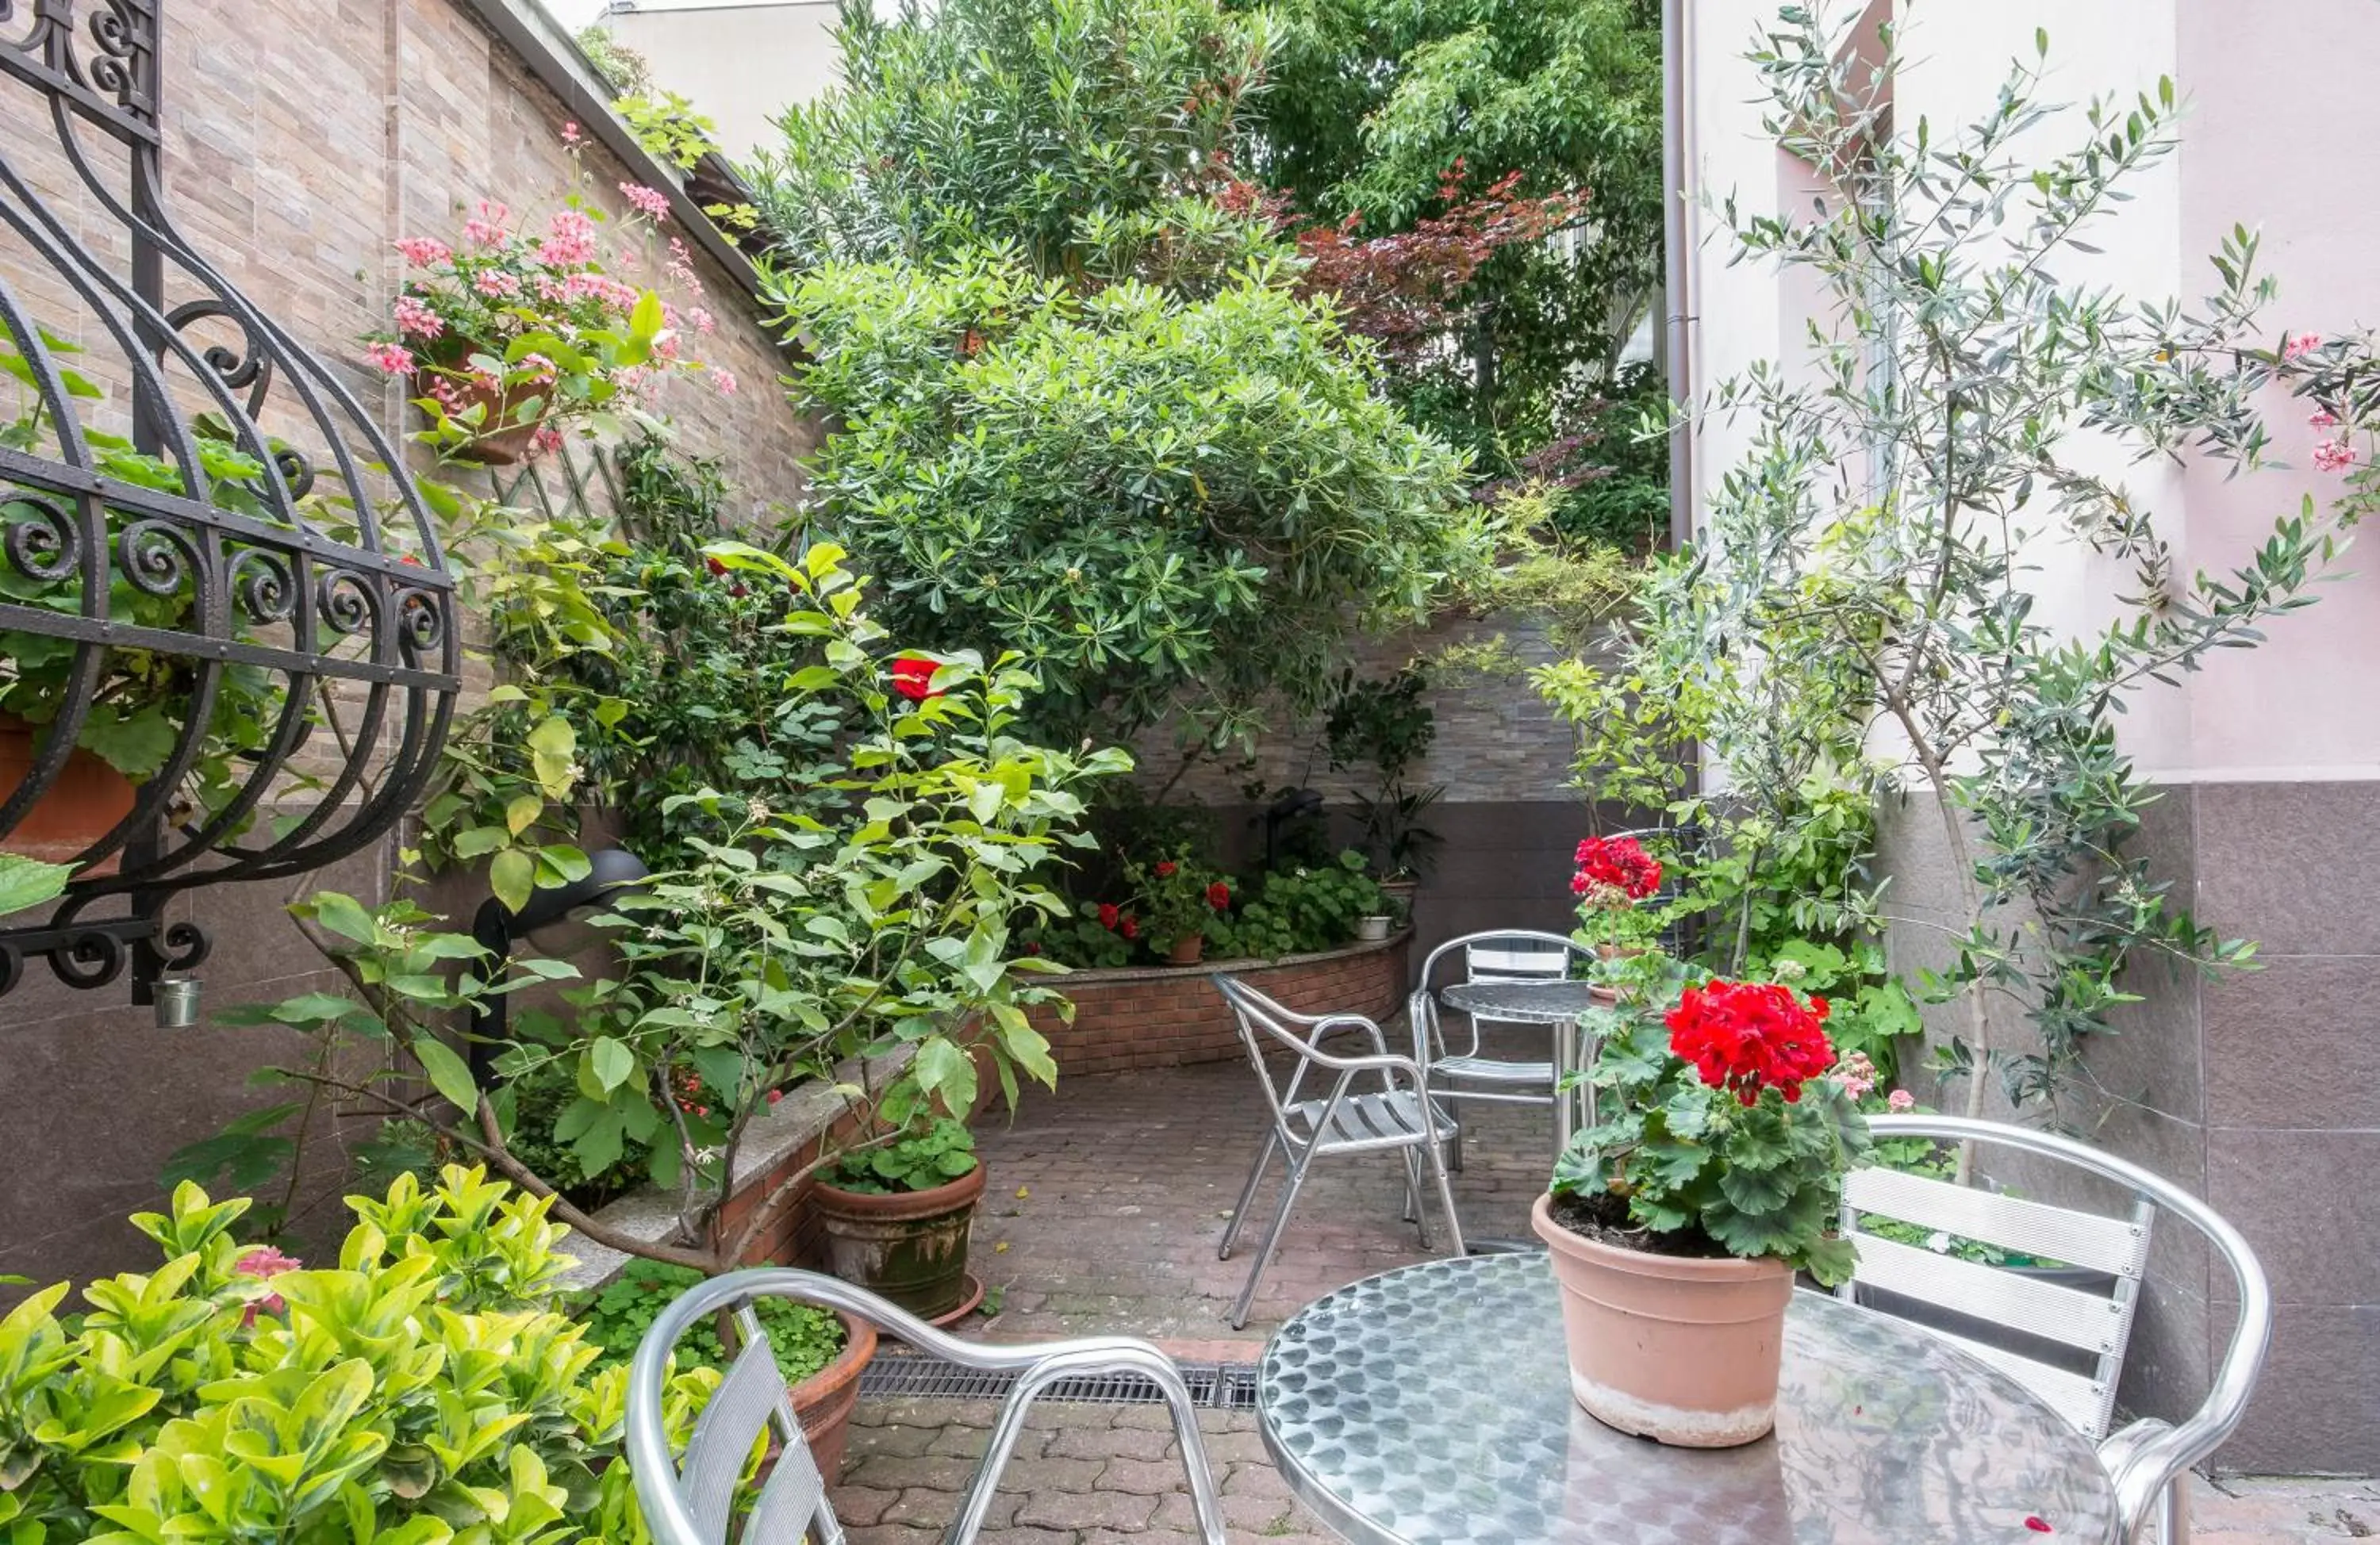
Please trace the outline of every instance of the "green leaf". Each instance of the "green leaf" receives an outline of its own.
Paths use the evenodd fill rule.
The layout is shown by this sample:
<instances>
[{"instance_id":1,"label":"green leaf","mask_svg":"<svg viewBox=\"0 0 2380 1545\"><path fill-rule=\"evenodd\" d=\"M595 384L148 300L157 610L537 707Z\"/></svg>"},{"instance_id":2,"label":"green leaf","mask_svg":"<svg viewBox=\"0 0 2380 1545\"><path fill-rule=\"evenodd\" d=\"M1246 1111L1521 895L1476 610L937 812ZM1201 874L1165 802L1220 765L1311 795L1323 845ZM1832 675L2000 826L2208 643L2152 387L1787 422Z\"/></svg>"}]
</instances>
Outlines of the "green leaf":
<instances>
[{"instance_id":1,"label":"green leaf","mask_svg":"<svg viewBox=\"0 0 2380 1545\"><path fill-rule=\"evenodd\" d=\"M378 938L378 927L370 913L352 897L337 892L322 892L311 899L311 910L314 920L328 931L360 944L373 944Z\"/></svg>"},{"instance_id":2,"label":"green leaf","mask_svg":"<svg viewBox=\"0 0 2380 1545\"><path fill-rule=\"evenodd\" d=\"M63 893L72 875L72 866L45 863L13 853L0 852L0 917L46 903Z\"/></svg>"},{"instance_id":3,"label":"green leaf","mask_svg":"<svg viewBox=\"0 0 2380 1545\"><path fill-rule=\"evenodd\" d=\"M636 1059L628 1045L611 1036L597 1036L589 1043L587 1052L588 1066L600 1088L607 1093L624 1084L635 1072Z\"/></svg>"},{"instance_id":4,"label":"green leaf","mask_svg":"<svg viewBox=\"0 0 2380 1545\"><path fill-rule=\"evenodd\" d=\"M519 849L509 849L495 857L490 867L490 886L494 895L510 911L517 914L526 907L532 892L536 870L535 862L529 852Z\"/></svg>"},{"instance_id":5,"label":"green leaf","mask_svg":"<svg viewBox=\"0 0 2380 1545\"><path fill-rule=\"evenodd\" d=\"M444 1044L426 1034L415 1037L410 1048L439 1092L461 1111L468 1114L477 1111L479 1092L466 1060Z\"/></svg>"}]
</instances>

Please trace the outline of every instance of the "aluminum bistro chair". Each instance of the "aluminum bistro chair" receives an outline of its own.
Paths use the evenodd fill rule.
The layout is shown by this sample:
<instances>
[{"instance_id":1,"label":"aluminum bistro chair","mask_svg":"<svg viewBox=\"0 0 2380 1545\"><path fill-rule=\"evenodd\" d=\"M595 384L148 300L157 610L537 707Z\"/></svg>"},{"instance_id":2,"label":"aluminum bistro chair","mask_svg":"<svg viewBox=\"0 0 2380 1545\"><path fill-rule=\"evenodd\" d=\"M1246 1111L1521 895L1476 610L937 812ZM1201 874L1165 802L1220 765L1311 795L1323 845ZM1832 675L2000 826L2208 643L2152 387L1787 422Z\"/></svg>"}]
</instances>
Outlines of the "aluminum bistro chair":
<instances>
[{"instance_id":1,"label":"aluminum bistro chair","mask_svg":"<svg viewBox=\"0 0 2380 1545\"><path fill-rule=\"evenodd\" d=\"M2112 1182L2132 1194L2130 1213L2114 1218L1876 1167L1853 1171L1845 1188L1844 1230L1856 1238L1860 1263L1840 1296L1852 1298L1863 1285L2074 1349L2092 1366L2087 1374L1930 1326L1970 1354L2010 1375L2053 1406L2095 1444L2115 1486L2126 1541L2183 1542L2187 1469L2211 1455L2240 1422L2263 1363L2271 1329L2271 1299L2264 1271L2244 1237L2201 1200L2145 1169L2070 1139L2029 1129L1958 1117L1912 1115L1870 1117L1875 1136L1979 1141L2047 1156ZM2240 1310L2232 1338L2204 1405L2178 1426L2141 1419L2109 1433L2118 1382L2147 1262L2153 1225L2160 1213L2177 1216L2204 1237L2236 1279ZM1861 1226L1873 1214L2103 1274L2113 1285L2095 1293L1882 1238Z\"/></svg>"},{"instance_id":2,"label":"aluminum bistro chair","mask_svg":"<svg viewBox=\"0 0 2380 1545\"><path fill-rule=\"evenodd\" d=\"M1245 1047L1264 1089L1272 1126L1232 1213L1217 1253L1229 1261L1257 1187L1277 1150L1288 1167L1281 1201L1229 1320L1234 1330L1245 1324L1260 1280L1275 1251L1309 1167L1318 1158L1380 1152L1401 1152L1405 1166L1408 1198L1425 1246L1430 1243L1419 1200L1422 1159L1426 1154L1453 1256L1465 1251L1442 1152L1454 1134L1454 1121L1431 1101L1427 1076L1413 1058L1388 1053L1381 1027L1365 1016L1349 1013L1308 1016L1293 1012L1226 973L1211 979L1233 1009ZM1319 1048L1324 1038L1342 1030L1359 1032L1369 1040L1369 1052L1353 1056L1330 1055ZM1306 1086L1308 1077L1329 1080L1327 1092Z\"/></svg>"},{"instance_id":3,"label":"aluminum bistro chair","mask_svg":"<svg viewBox=\"0 0 2380 1545\"><path fill-rule=\"evenodd\" d=\"M734 1497L745 1466L764 1429L773 1427L783 1447L742 1529L739 1545L842 1545L845 1539L792 1407L788 1391L751 1304L756 1298L786 1297L844 1310L876 1323L918 1351L979 1370L1014 1372L1018 1376L993 1428L986 1454L944 1539L953 1545L976 1539L1033 1398L1054 1381L1073 1377L1140 1372L1155 1383L1169 1406L1204 1545L1227 1545L1223 1517L1187 1387L1175 1365L1153 1345L1129 1337L1100 1337L1007 1346L969 1342L945 1334L887 1301L832 1277L784 1267L736 1271L698 1284L665 1308L638 1345L631 1368L625 1449L644 1517L657 1545L725 1545L731 1535ZM741 1349L698 1420L682 1460L672 1453L662 1417L664 1371L670 1352L686 1329L723 1307L732 1307Z\"/></svg>"},{"instance_id":4,"label":"aluminum bistro chair","mask_svg":"<svg viewBox=\"0 0 2380 1545\"><path fill-rule=\"evenodd\" d=\"M1492 930L1460 936L1442 943L1428 954L1408 1007L1416 1056L1441 1106L1464 1100L1553 1105L1553 1062L1548 1058L1490 1056L1482 1033L1483 1025L1509 1025L1543 1044L1548 1026L1466 1015L1468 1036L1450 1044L1444 1032L1444 1015L1436 999L1436 976L1441 960L1460 950L1468 982L1489 983L1564 980L1593 957L1585 948L1562 935L1528 930ZM1451 1167L1460 1170L1463 1161L1460 1121L1450 1147Z\"/></svg>"}]
</instances>

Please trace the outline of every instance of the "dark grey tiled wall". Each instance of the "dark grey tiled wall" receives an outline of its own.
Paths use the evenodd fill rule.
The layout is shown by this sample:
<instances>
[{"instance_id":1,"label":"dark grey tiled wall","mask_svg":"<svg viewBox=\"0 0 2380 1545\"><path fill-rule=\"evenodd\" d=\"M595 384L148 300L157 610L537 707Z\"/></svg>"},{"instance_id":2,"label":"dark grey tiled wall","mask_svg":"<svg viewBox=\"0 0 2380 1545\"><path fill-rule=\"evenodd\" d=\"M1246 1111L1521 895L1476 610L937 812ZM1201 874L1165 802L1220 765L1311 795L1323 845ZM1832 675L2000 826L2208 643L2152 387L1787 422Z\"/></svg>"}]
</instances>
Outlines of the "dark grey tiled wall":
<instances>
[{"instance_id":1,"label":"dark grey tiled wall","mask_svg":"<svg viewBox=\"0 0 2380 1545\"><path fill-rule=\"evenodd\" d=\"M2083 1115L2095 1141L2202 1192L2252 1243L2269 1275L2277 1303L2274 1346L2247 1422L2216 1460L2237 1471L2370 1474L2380 1466L2380 782L2266 782L2173 787L2151 813L2141 848L2208 927L2259 941L2261 968L2209 983L2165 969L2143 969L2127 985L2144 999L2119 1014L2116 1033L2094 1043L2088 1061L2101 1095ZM2165 1231L2121 1395L2128 1408L2172 1418L2194 1407L2228 1338L2236 1296L2228 1275L2177 1227ZM1931 803L1917 800L1888 825L1896 909L1933 918L1949 888L1944 843ZM1905 969L1939 950L1926 928L1896 930L1895 955ZM2052 1181L2015 1170L2022 1184Z\"/></svg>"},{"instance_id":2,"label":"dark grey tiled wall","mask_svg":"<svg viewBox=\"0 0 2380 1545\"><path fill-rule=\"evenodd\" d=\"M23 985L0 1002L0 1273L23 1274L41 1284L153 1267L156 1247L124 1222L130 1213L155 1207L164 1195L156 1177L173 1151L215 1132L233 1117L294 1095L250 1088L246 1080L261 1066L297 1059L307 1044L299 1036L260 1029L158 1030L151 1009L131 1008L125 984L81 993L65 989L35 963ZM216 887L176 903L203 921L213 937L213 953L200 971L207 1010L342 986L283 911L289 887L284 884ZM348 1117L322 1123L295 1208L300 1238L336 1239L348 1220L336 1204L344 1189L344 1142L377 1129L377 1118ZM321 876L322 887L376 899L387 882L383 855L376 850L348 860ZM24 1291L0 1286L0 1305Z\"/></svg>"}]
</instances>

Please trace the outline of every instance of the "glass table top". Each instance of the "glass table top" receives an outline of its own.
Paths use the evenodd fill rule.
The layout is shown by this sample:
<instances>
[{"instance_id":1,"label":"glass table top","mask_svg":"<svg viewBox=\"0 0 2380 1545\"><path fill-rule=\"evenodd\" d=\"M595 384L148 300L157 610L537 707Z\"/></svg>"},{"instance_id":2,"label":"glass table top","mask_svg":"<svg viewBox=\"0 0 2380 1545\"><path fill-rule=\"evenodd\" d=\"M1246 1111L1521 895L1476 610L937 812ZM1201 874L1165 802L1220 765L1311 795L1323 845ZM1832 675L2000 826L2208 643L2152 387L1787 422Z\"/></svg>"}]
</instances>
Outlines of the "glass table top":
<instances>
[{"instance_id":1,"label":"glass table top","mask_svg":"<svg viewBox=\"0 0 2380 1545\"><path fill-rule=\"evenodd\" d=\"M1797 1293L1789 1314L1777 1432L1757 1443L1724 1451L1675 1450L1603 1427L1571 1399L1556 1285L1546 1255L1541 1252L1436 1261L1359 1282L1304 1308L1267 1344L1257 1396L1264 1439L1291 1487L1344 1538L1366 1545L1975 1545L2034 1540L2104 1545L2117 1537L2113 1491L2087 1441L2018 1385L1925 1331L1815 1293Z\"/></svg>"},{"instance_id":2,"label":"glass table top","mask_svg":"<svg viewBox=\"0 0 2380 1545\"><path fill-rule=\"evenodd\" d=\"M1551 980L1539 982L1467 983L1451 984L1440 990L1439 996L1447 1006L1468 1013L1496 1020L1558 1022L1570 1020L1593 1008L1609 1006L1611 1000L1592 983L1572 980Z\"/></svg>"}]
</instances>

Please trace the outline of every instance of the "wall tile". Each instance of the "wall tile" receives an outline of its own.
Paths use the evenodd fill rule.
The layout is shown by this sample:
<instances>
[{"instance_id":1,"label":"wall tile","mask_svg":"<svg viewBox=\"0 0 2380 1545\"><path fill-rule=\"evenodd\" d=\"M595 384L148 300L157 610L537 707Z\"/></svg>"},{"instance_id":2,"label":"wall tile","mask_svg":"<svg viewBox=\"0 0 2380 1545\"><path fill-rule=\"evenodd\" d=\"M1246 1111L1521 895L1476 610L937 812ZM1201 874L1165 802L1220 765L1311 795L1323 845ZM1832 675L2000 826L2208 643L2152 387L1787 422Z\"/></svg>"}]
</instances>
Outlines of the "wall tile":
<instances>
[{"instance_id":1,"label":"wall tile","mask_svg":"<svg viewBox=\"0 0 2380 1545\"><path fill-rule=\"evenodd\" d=\"M2380 1307L2283 1306L2277 1310L2273 1341L2245 1419L2231 1440L2215 1455L2211 1467L2219 1473L2364 1476L2380 1472ZM2218 1347L2228 1345L2235 1312L2217 1307L2213 1326Z\"/></svg>"},{"instance_id":2,"label":"wall tile","mask_svg":"<svg viewBox=\"0 0 2380 1545\"><path fill-rule=\"evenodd\" d=\"M2243 1234L2257 1252L2279 1302L2331 1304L2380 1300L2380 1283L2372 1267L2380 1255L2380 1134L2216 1129L2208 1136L2208 1201ZM2231 1296L2218 1273L2213 1294L2218 1300Z\"/></svg>"},{"instance_id":3,"label":"wall tile","mask_svg":"<svg viewBox=\"0 0 2380 1545\"><path fill-rule=\"evenodd\" d=\"M2380 957L2283 956L2270 958L2262 971L2235 974L2208 986L2204 995L2209 1121L2217 1127L2265 1128L2380 1129Z\"/></svg>"},{"instance_id":4,"label":"wall tile","mask_svg":"<svg viewBox=\"0 0 2380 1545\"><path fill-rule=\"evenodd\" d=\"M2356 782L2282 782L2204 785L2199 791L2198 911L2202 921L2228 934L2257 938L2267 955L2380 955L2380 908L2373 904L2374 878L2380 875L2380 781Z\"/></svg>"}]
</instances>

